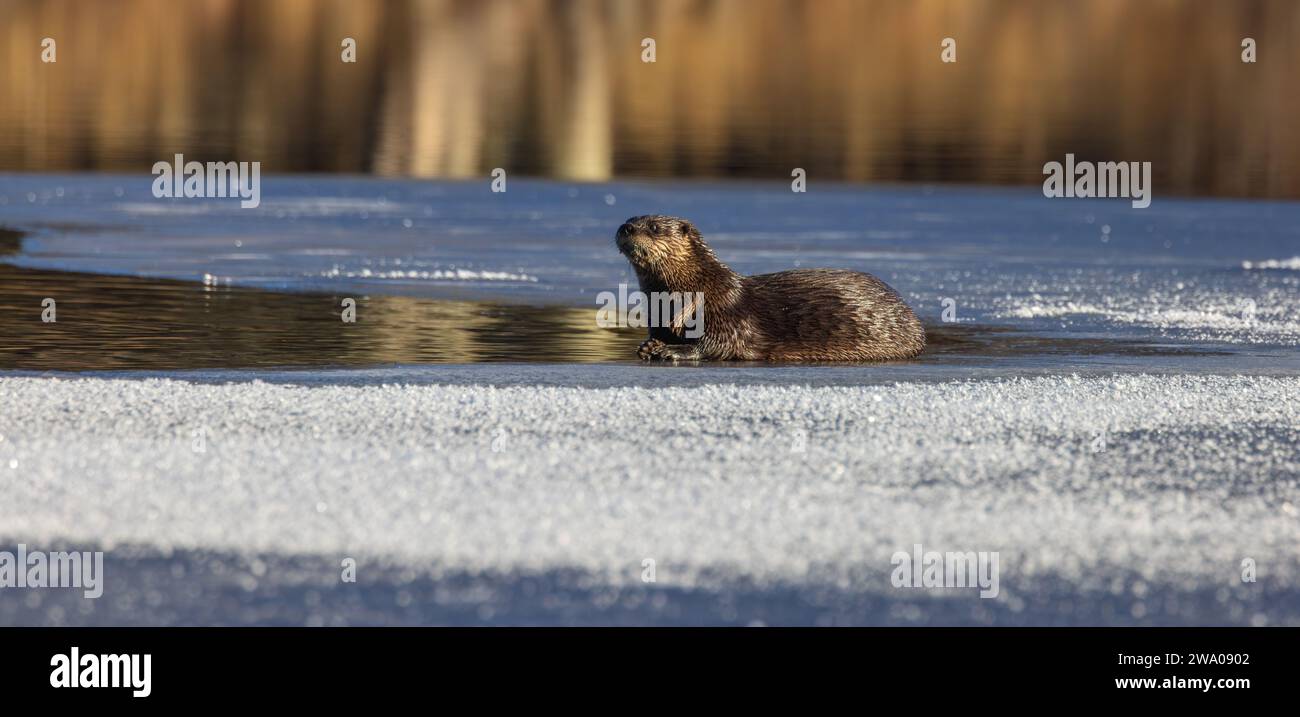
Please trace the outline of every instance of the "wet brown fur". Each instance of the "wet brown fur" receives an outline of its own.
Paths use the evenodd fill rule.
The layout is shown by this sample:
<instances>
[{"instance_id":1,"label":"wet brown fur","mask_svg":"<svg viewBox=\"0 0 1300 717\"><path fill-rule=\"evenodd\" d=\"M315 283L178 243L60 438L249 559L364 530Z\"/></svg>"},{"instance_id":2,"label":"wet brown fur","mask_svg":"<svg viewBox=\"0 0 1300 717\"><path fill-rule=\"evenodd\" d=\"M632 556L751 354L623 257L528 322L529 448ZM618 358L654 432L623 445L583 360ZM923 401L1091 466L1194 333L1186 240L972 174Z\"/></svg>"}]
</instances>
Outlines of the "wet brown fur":
<instances>
[{"instance_id":1,"label":"wet brown fur","mask_svg":"<svg viewBox=\"0 0 1300 717\"><path fill-rule=\"evenodd\" d=\"M669 216L653 215L630 218L616 233L616 244L636 271L642 292L703 292L703 336L687 339L680 315L669 327L651 327L649 339L637 350L642 360L742 360L796 362L856 362L904 359L916 356L925 347L925 332L915 315L892 288L869 274L837 269L803 269L743 277L722 264L689 221Z\"/></svg>"}]
</instances>

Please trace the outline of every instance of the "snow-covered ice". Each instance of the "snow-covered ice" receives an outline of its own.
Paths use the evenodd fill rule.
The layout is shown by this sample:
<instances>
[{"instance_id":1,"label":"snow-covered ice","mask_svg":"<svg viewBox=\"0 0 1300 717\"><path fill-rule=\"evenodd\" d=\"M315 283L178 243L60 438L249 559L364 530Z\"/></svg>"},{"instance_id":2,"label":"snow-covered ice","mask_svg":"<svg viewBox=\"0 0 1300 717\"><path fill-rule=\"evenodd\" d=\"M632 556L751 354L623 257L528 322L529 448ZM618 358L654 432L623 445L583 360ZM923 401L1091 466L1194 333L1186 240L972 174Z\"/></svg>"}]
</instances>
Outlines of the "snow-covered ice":
<instances>
[{"instance_id":1,"label":"snow-covered ice","mask_svg":"<svg viewBox=\"0 0 1300 717\"><path fill-rule=\"evenodd\" d=\"M831 386L728 384L726 369L661 373L655 386L641 386L639 367L603 367L624 374L623 385L582 386L582 367L556 367L572 385L491 385L496 366L446 380L437 368L390 369L381 382L322 379L302 384L245 371L239 381L199 373L160 378L0 377L0 539L42 548L107 549L105 596L91 601L58 589L0 595L0 623L335 623L1190 624L1300 624L1300 377L1118 375ZM892 555L920 543L928 550L1000 552L1000 596L981 600L972 589L895 589L889 582ZM357 560L358 582L340 581L342 559ZM1257 582L1242 582L1243 559L1257 565ZM646 559L655 560L655 583L642 581Z\"/></svg>"}]
</instances>

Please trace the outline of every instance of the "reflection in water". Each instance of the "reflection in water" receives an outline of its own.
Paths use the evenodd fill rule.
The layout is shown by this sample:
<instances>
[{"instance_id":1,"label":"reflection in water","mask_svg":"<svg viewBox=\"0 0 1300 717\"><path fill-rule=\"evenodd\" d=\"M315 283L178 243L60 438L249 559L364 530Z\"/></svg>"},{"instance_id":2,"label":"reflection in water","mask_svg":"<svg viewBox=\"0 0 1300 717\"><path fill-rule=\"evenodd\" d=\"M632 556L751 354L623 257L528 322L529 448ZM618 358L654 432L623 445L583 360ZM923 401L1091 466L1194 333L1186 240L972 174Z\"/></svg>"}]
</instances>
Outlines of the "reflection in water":
<instances>
[{"instance_id":1,"label":"reflection in water","mask_svg":"<svg viewBox=\"0 0 1300 717\"><path fill-rule=\"evenodd\" d=\"M0 45L0 169L146 171L178 151L197 161L234 158L262 162L264 171L342 171L421 176L484 177L495 166L517 173L588 179L622 176L733 176L787 178L801 166L811 179L916 180L1041 183L1043 163L1074 152L1080 160L1152 161L1157 192L1300 197L1300 98L1292 81L1300 60L1300 2L953 0L670 0L636 2L517 0L445 1L303 0L16 0L5 4ZM58 41L58 62L40 63L40 41L48 35ZM1258 41L1258 63L1240 62L1242 37ZM940 63L940 41L957 39L957 63ZM340 62L342 37L357 41L358 63ZM641 62L642 38L656 39L657 62Z\"/></svg>"},{"instance_id":2,"label":"reflection in water","mask_svg":"<svg viewBox=\"0 0 1300 717\"><path fill-rule=\"evenodd\" d=\"M342 297L325 294L289 294L127 277L29 270L0 265L0 369L75 370L149 370L293 366L372 365L386 363L513 361L602 361L633 358L641 331L597 329L594 310L526 307L381 296L357 296L357 322L342 322ZM47 296L56 299L57 323L41 322L41 300Z\"/></svg>"},{"instance_id":3,"label":"reflection in water","mask_svg":"<svg viewBox=\"0 0 1300 717\"><path fill-rule=\"evenodd\" d=\"M537 307L385 296L357 296L357 322L341 321L341 295L280 293L152 279L23 269L0 263L0 370L169 370L211 368L304 367L431 363L635 361L636 346L644 339L644 329L601 329L595 325L595 308ZM990 326L929 326L930 346L920 360L942 362L1030 355L1140 355L1188 353L1186 349L1157 348L1138 342L1063 339L1033 336ZM45 323L40 319L43 298L56 300L57 322ZM15 246L15 236L0 232L0 253Z\"/></svg>"}]
</instances>

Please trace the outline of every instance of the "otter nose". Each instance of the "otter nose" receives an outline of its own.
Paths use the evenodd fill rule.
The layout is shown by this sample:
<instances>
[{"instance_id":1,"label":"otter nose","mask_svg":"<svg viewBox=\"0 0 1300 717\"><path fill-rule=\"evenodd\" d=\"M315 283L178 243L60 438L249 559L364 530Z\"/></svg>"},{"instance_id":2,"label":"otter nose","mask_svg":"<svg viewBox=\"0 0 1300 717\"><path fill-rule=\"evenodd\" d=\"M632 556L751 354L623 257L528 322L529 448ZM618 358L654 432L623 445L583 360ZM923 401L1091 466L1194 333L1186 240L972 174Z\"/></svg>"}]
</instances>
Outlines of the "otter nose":
<instances>
[{"instance_id":1,"label":"otter nose","mask_svg":"<svg viewBox=\"0 0 1300 717\"><path fill-rule=\"evenodd\" d=\"M629 222L624 222L619 228L616 234L617 237L624 238L630 236L634 230L633 225Z\"/></svg>"}]
</instances>

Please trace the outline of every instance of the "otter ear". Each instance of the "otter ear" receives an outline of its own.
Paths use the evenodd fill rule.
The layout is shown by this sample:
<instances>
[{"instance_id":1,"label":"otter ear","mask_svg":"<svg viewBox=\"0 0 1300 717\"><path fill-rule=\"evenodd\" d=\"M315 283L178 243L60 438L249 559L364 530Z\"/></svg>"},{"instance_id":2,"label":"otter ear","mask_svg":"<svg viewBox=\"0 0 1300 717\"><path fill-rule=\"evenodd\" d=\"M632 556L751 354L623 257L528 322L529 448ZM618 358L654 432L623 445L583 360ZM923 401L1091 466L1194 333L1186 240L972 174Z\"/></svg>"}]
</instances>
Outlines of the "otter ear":
<instances>
[{"instance_id":1,"label":"otter ear","mask_svg":"<svg viewBox=\"0 0 1300 717\"><path fill-rule=\"evenodd\" d=\"M691 222L683 219L684 220L680 220L680 226L681 230L684 234L696 237L699 237L699 232Z\"/></svg>"}]
</instances>

